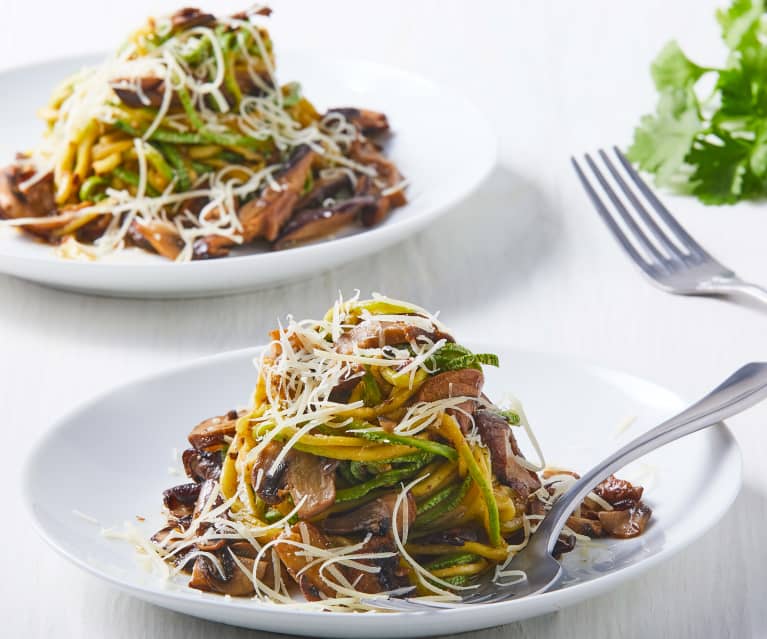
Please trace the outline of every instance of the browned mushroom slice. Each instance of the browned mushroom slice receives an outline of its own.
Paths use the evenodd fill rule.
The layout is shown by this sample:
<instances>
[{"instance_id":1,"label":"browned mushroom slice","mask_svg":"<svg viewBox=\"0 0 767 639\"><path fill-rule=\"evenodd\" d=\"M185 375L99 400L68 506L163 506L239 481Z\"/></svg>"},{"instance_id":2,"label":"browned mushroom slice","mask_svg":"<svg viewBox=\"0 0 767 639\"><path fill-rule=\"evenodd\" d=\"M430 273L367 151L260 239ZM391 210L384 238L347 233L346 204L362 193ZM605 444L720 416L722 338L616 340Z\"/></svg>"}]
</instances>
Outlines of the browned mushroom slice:
<instances>
[{"instance_id":1,"label":"browned mushroom slice","mask_svg":"<svg viewBox=\"0 0 767 639\"><path fill-rule=\"evenodd\" d=\"M165 81L161 78L149 76L135 79L123 78L117 78L111 81L112 89L123 104L133 108L151 107L156 109L161 107L165 93ZM178 97L174 94L171 99L173 107L178 105Z\"/></svg>"},{"instance_id":2,"label":"browned mushroom slice","mask_svg":"<svg viewBox=\"0 0 767 639\"><path fill-rule=\"evenodd\" d=\"M232 557L227 546L216 553L219 565L215 564L210 558L201 555L196 558L189 586L199 590L234 596L249 596L254 594L255 590L251 577L255 561L247 557L238 557L239 562L245 567L249 574L245 573Z\"/></svg>"},{"instance_id":3,"label":"browned mushroom slice","mask_svg":"<svg viewBox=\"0 0 767 639\"><path fill-rule=\"evenodd\" d=\"M571 551L575 548L576 540L575 536L573 534L562 532L556 542L552 553L555 558L559 559L561 555Z\"/></svg>"},{"instance_id":4,"label":"browned mushroom slice","mask_svg":"<svg viewBox=\"0 0 767 639\"><path fill-rule=\"evenodd\" d=\"M178 518L182 518L193 513L194 507L200 495L201 489L200 484L194 483L189 483L176 486L163 491L163 504L174 517Z\"/></svg>"},{"instance_id":5,"label":"browned mushroom slice","mask_svg":"<svg viewBox=\"0 0 767 639\"><path fill-rule=\"evenodd\" d=\"M290 245L333 234L348 225L359 217L360 213L366 208L375 206L375 199L369 196L351 198L335 204L331 207L303 210L294 215L285 225L273 246L276 249L282 249Z\"/></svg>"},{"instance_id":6,"label":"browned mushroom slice","mask_svg":"<svg viewBox=\"0 0 767 639\"><path fill-rule=\"evenodd\" d=\"M403 177L397 168L395 164L384 156L376 145L368 140L357 140L352 143L350 150L351 157L362 164L372 166L376 169L378 179L382 181L385 186L382 188L389 188L396 187L402 183ZM386 196L389 199L391 206L395 207L405 205L406 199L403 190L398 190Z\"/></svg>"},{"instance_id":7,"label":"browned mushroom slice","mask_svg":"<svg viewBox=\"0 0 767 639\"><path fill-rule=\"evenodd\" d=\"M363 134L372 136L381 134L389 130L389 125L388 120L385 114L371 110L351 107L340 107L327 110L329 114L337 113L341 115L360 129Z\"/></svg>"},{"instance_id":8,"label":"browned mushroom slice","mask_svg":"<svg viewBox=\"0 0 767 639\"><path fill-rule=\"evenodd\" d=\"M301 504L297 512L298 516L303 519L308 519L322 512L335 503L336 492L334 475L338 462L299 451L291 450L288 456L285 474L285 484L295 505Z\"/></svg>"},{"instance_id":9,"label":"browned mushroom slice","mask_svg":"<svg viewBox=\"0 0 767 639\"><path fill-rule=\"evenodd\" d=\"M505 419L493 411L482 409L474 412L474 420L478 431L483 442L488 448L490 452L492 469L493 473L501 483L508 485L517 493L523 503L527 501L529 495L541 486L538 476L532 471L523 467L519 462L517 458L522 456L515 439L511 427Z\"/></svg>"},{"instance_id":10,"label":"browned mushroom slice","mask_svg":"<svg viewBox=\"0 0 767 639\"><path fill-rule=\"evenodd\" d=\"M569 517L566 524L573 532L593 538L604 536L604 531L601 523L592 519L576 516L574 515Z\"/></svg>"},{"instance_id":11,"label":"browned mushroom slice","mask_svg":"<svg viewBox=\"0 0 767 639\"><path fill-rule=\"evenodd\" d=\"M613 474L593 489L595 493L613 506L616 510L622 510L630 508L640 501L643 493L643 487L633 485L628 481L616 478Z\"/></svg>"},{"instance_id":12,"label":"browned mushroom slice","mask_svg":"<svg viewBox=\"0 0 767 639\"><path fill-rule=\"evenodd\" d=\"M274 547L280 559L290 574L299 586L306 599L310 601L318 601L322 596L333 597L336 593L321 579L319 563L306 567L314 558L308 555L301 548L288 543L277 543ZM326 536L314 526L307 522L299 522L280 535L279 539L311 546L322 549L327 549L332 545Z\"/></svg>"},{"instance_id":13,"label":"browned mushroom slice","mask_svg":"<svg viewBox=\"0 0 767 639\"><path fill-rule=\"evenodd\" d=\"M241 414L233 410L224 415L210 418L197 425L191 432L188 437L190 444L196 449L210 452L219 450L225 447L228 443L228 438L234 437L236 430L236 423Z\"/></svg>"},{"instance_id":14,"label":"browned mushroom slice","mask_svg":"<svg viewBox=\"0 0 767 639\"><path fill-rule=\"evenodd\" d=\"M419 390L415 397L415 402L431 402L452 397L479 397L481 392L484 381L483 373L479 370L467 368L440 373L426 380Z\"/></svg>"},{"instance_id":15,"label":"browned mushroom slice","mask_svg":"<svg viewBox=\"0 0 767 639\"><path fill-rule=\"evenodd\" d=\"M255 491L268 505L282 502L284 491L289 492L294 504L301 504L297 512L298 516L303 519L309 518L323 511L334 503L336 494L334 474L338 462L295 450L290 450L282 461L275 467L275 463L282 450L282 445L276 442L269 442L256 458L253 465L251 481Z\"/></svg>"},{"instance_id":16,"label":"browned mushroom slice","mask_svg":"<svg viewBox=\"0 0 767 639\"><path fill-rule=\"evenodd\" d=\"M181 30L199 26L209 25L217 21L215 16L211 14L202 12L199 8L185 7L177 11L170 16L171 25L174 30Z\"/></svg>"},{"instance_id":17,"label":"browned mushroom slice","mask_svg":"<svg viewBox=\"0 0 767 639\"><path fill-rule=\"evenodd\" d=\"M251 8L247 10L237 12L230 17L236 20L248 20L251 15L259 15L267 17L271 15L272 9L268 7L256 5Z\"/></svg>"},{"instance_id":18,"label":"browned mushroom slice","mask_svg":"<svg viewBox=\"0 0 767 639\"><path fill-rule=\"evenodd\" d=\"M212 259L228 256L231 248L234 244L230 238L222 236L218 236L212 235L199 238L193 243L193 259L197 260Z\"/></svg>"},{"instance_id":19,"label":"browned mushroom slice","mask_svg":"<svg viewBox=\"0 0 767 639\"><path fill-rule=\"evenodd\" d=\"M182 454L182 460L187 476L197 482L201 482L207 479L218 479L220 475L222 467L222 460L220 452L214 452L210 453L193 449L187 449Z\"/></svg>"},{"instance_id":20,"label":"browned mushroom slice","mask_svg":"<svg viewBox=\"0 0 767 639\"><path fill-rule=\"evenodd\" d=\"M141 236L151 247L154 251L170 260L176 260L183 247L183 243L177 231L173 226L160 222L143 223L135 221L131 226L133 230Z\"/></svg>"},{"instance_id":21,"label":"browned mushroom slice","mask_svg":"<svg viewBox=\"0 0 767 639\"><path fill-rule=\"evenodd\" d=\"M295 210L299 211L306 208L322 206L326 199L334 197L344 189L351 189L350 179L346 173L342 173L331 177L316 180L311 190L300 198L296 205Z\"/></svg>"},{"instance_id":22,"label":"browned mushroom slice","mask_svg":"<svg viewBox=\"0 0 767 639\"><path fill-rule=\"evenodd\" d=\"M309 174L316 155L307 145L300 145L295 150L286 166L275 178L279 188L267 187L261 195L243 205L238 214L243 227L243 232L246 242L261 237L271 242L277 238L282 228L290 217Z\"/></svg>"},{"instance_id":23,"label":"browned mushroom slice","mask_svg":"<svg viewBox=\"0 0 767 639\"><path fill-rule=\"evenodd\" d=\"M387 535L391 534L395 506L398 494L391 493L380 497L351 511L326 518L322 523L323 530L332 534L344 534L364 532L369 532L375 535ZM416 506L414 498L408 493L399 510L397 523L398 531L401 534L406 525L412 525L416 516Z\"/></svg>"},{"instance_id":24,"label":"browned mushroom slice","mask_svg":"<svg viewBox=\"0 0 767 639\"><path fill-rule=\"evenodd\" d=\"M207 512L223 503L219 488L219 484L217 480L205 480L200 484L195 484L199 486L199 493L195 502L192 514L193 518L197 519L203 512Z\"/></svg>"},{"instance_id":25,"label":"browned mushroom slice","mask_svg":"<svg viewBox=\"0 0 767 639\"><path fill-rule=\"evenodd\" d=\"M644 531L653 511L640 501L629 509L623 510L602 511L598 513L599 521L607 535L618 538L631 538L639 535Z\"/></svg>"},{"instance_id":26,"label":"browned mushroom slice","mask_svg":"<svg viewBox=\"0 0 767 639\"><path fill-rule=\"evenodd\" d=\"M54 193L53 173L48 173L40 179L29 185L24 184L35 177L35 171L29 168L25 168L17 164L13 164L0 169L0 218L11 219L46 216L56 212Z\"/></svg>"},{"instance_id":27,"label":"browned mushroom slice","mask_svg":"<svg viewBox=\"0 0 767 639\"><path fill-rule=\"evenodd\" d=\"M435 341L442 339L453 341L452 337L435 328L431 331L418 327L406 322L392 321L381 321L372 319L361 322L341 335L336 344L336 349L339 353L350 354L357 348L361 349L378 348L388 345L407 344L414 341L423 336Z\"/></svg>"},{"instance_id":28,"label":"browned mushroom slice","mask_svg":"<svg viewBox=\"0 0 767 639\"><path fill-rule=\"evenodd\" d=\"M257 495L266 503L272 505L279 503L282 499L280 492L284 487L285 483L284 475L286 467L286 460L282 460L276 468L274 464L282 449L282 444L271 440L258 454L253 464L252 470L251 483Z\"/></svg>"},{"instance_id":29,"label":"browned mushroom slice","mask_svg":"<svg viewBox=\"0 0 767 639\"><path fill-rule=\"evenodd\" d=\"M343 377L331 391L328 398L331 402L347 403L350 396L354 389L359 383L364 372L363 367L354 367L348 374Z\"/></svg>"},{"instance_id":30,"label":"browned mushroom slice","mask_svg":"<svg viewBox=\"0 0 767 639\"><path fill-rule=\"evenodd\" d=\"M369 572L350 567L345 567L344 571L347 578L354 586L357 591L372 594L399 589L410 585L407 576L407 572L400 564L395 545L389 537L379 536L372 536L357 553L363 554L367 553L374 554L393 553L392 556L375 559L358 559L359 563L378 568L377 572Z\"/></svg>"}]
</instances>

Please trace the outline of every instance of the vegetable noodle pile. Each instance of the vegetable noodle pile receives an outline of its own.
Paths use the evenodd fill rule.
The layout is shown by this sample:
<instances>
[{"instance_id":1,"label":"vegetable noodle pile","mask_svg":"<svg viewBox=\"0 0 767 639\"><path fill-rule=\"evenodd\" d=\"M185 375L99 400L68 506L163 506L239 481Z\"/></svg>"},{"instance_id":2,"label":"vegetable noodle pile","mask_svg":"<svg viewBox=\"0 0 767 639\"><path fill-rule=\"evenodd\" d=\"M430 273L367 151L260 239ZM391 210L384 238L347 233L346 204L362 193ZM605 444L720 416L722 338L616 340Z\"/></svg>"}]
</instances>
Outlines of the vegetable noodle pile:
<instances>
[{"instance_id":1,"label":"vegetable noodle pile","mask_svg":"<svg viewBox=\"0 0 767 639\"><path fill-rule=\"evenodd\" d=\"M198 424L188 437L192 447L183 453L184 468L192 481L164 491L167 525L143 546L169 574L191 574L189 586L201 590L292 604L297 590L313 606L340 611L375 609L369 596L425 596L450 601L461 589L472 588L472 578L490 571L497 581L521 577L504 568L521 549L551 504L573 482L575 474L543 468L525 460L513 431L526 432L537 449L521 406L499 408L483 392L483 366L498 366L496 355L473 353L456 342L438 318L411 304L377 296L369 300L338 301L321 320L292 320L271 335L272 340L258 360L258 379L250 409L230 412ZM643 531L651 512L641 501L642 488L612 477L594 490L569 520L556 548L557 555L572 549L576 539L602 536L631 537Z\"/></svg>"},{"instance_id":2,"label":"vegetable noodle pile","mask_svg":"<svg viewBox=\"0 0 767 639\"><path fill-rule=\"evenodd\" d=\"M97 67L83 70L60 85L41 114L48 127L41 145L0 172L0 218L31 235L60 246L61 256L95 258L131 246L177 261L222 257L238 246L260 240L277 249L334 234L348 225L373 226L383 221L392 209L405 203L403 179L395 165L384 156L376 140L389 131L385 114L350 107L334 108L321 115L302 93L299 83L277 84L272 39L259 22L270 10L259 8L224 18L194 9L183 9L164 19L152 19L130 37L117 54Z\"/></svg>"}]
</instances>

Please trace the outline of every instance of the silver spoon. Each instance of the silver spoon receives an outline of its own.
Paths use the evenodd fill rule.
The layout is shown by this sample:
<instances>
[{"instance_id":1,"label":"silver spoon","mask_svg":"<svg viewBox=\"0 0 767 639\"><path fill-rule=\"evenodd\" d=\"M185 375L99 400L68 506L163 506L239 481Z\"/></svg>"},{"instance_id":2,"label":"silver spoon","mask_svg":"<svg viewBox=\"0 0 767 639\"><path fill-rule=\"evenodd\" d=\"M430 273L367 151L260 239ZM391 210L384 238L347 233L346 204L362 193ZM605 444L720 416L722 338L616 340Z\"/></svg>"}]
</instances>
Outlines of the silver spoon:
<instances>
[{"instance_id":1,"label":"silver spoon","mask_svg":"<svg viewBox=\"0 0 767 639\"><path fill-rule=\"evenodd\" d=\"M545 592L560 583L563 571L561 565L552 555L558 537L569 516L596 485L629 463L666 444L707 427L718 424L724 419L735 415L767 398L767 363L751 363L742 367L706 396L676 416L638 437L598 464L579 479L558 499L531 537L527 546L513 558L505 570L518 570L525 573L526 578L506 585L494 583L492 571L479 580L476 588L466 592L459 602L436 602L420 600L370 597L366 601L379 607L400 611L421 611L500 602Z\"/></svg>"}]
</instances>

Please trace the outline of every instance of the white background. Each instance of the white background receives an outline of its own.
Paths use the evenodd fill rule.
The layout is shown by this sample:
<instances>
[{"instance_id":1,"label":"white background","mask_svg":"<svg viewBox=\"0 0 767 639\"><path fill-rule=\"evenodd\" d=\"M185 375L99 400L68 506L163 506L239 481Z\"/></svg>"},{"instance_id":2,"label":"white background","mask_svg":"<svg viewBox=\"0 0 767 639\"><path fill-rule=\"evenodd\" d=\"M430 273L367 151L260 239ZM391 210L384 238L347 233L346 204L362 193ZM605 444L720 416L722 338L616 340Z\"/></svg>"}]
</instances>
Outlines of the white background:
<instances>
[{"instance_id":1,"label":"white background","mask_svg":"<svg viewBox=\"0 0 767 639\"><path fill-rule=\"evenodd\" d=\"M412 2L275 1L271 30L278 47L321 49L405 67L465 92L485 111L495 127L500 143L500 164L482 190L432 228L385 252L298 284L236 297L176 302L150 302L83 297L0 277L0 410L3 438L2 488L4 542L0 545L0 607L3 637L162 637L175 638L268 636L195 620L138 602L85 575L56 556L30 531L19 496L20 465L31 443L62 410L119 382L198 356L260 343L278 315L318 316L340 290L381 291L441 310L443 319L467 339L504 342L523 349L569 353L650 378L692 398L707 391L743 362L767 358L767 312L719 301L673 297L650 287L619 251L586 200L569 167L569 155L611 144L627 145L637 118L655 104L648 64L665 41L676 36L697 62L715 64L723 61L712 1L598 1ZM759 408L729 422L744 451L745 482L739 499L718 527L664 565L598 599L543 618L467 635L473 637L767 637L765 524L767 520L767 409ZM35 2L0 1L0 66L8 67L49 58L112 48L148 14L174 10L179 4L162 0ZM767 206L757 205L707 209L691 201L667 198L673 209L703 245L742 275L767 284ZM218 12L240 7L227 1L207 4ZM471 163L455 148L455 162Z\"/></svg>"}]
</instances>

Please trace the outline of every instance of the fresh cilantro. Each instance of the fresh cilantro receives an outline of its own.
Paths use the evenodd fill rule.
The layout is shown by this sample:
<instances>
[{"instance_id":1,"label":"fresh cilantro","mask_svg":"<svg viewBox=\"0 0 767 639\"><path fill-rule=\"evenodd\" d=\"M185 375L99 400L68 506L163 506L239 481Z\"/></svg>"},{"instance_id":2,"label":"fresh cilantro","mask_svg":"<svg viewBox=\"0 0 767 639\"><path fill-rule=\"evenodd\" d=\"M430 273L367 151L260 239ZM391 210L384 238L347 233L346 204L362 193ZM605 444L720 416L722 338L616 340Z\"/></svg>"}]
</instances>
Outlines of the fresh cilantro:
<instances>
[{"instance_id":1,"label":"fresh cilantro","mask_svg":"<svg viewBox=\"0 0 767 639\"><path fill-rule=\"evenodd\" d=\"M654 174L657 185L694 194L705 204L730 204L767 195L767 44L767 21L765 17L765 0L734 0L728 8L717 12L723 39L729 50L726 62L721 68L702 67L689 59L675 41L667 44L652 63L651 72L659 97L655 114L643 116L627 156L643 170ZM705 93L698 85L699 79L708 74L715 76Z\"/></svg>"},{"instance_id":2,"label":"fresh cilantro","mask_svg":"<svg viewBox=\"0 0 767 639\"><path fill-rule=\"evenodd\" d=\"M499 360L497 355L487 353L475 354L465 347L455 343L447 343L436 352L430 359L428 363L430 369L441 372L469 368L481 370L481 365L499 366Z\"/></svg>"},{"instance_id":3,"label":"fresh cilantro","mask_svg":"<svg viewBox=\"0 0 767 639\"><path fill-rule=\"evenodd\" d=\"M690 61L683 52L676 41L671 41L660 52L651 66L651 74L656 87L660 91L669 88L687 87L692 85L708 70Z\"/></svg>"},{"instance_id":4,"label":"fresh cilantro","mask_svg":"<svg viewBox=\"0 0 767 639\"><path fill-rule=\"evenodd\" d=\"M641 169L655 174L658 184L662 186L673 186L679 171L683 165L693 143L702 128L698 110L697 99L691 89L673 89L669 88L661 94L656 114L644 116L635 132L634 142L628 153L628 157L639 165Z\"/></svg>"}]
</instances>

